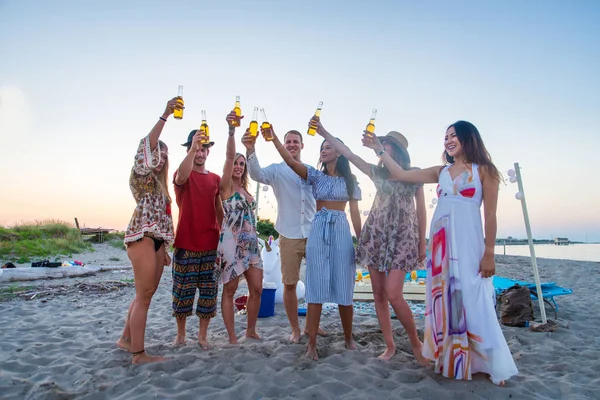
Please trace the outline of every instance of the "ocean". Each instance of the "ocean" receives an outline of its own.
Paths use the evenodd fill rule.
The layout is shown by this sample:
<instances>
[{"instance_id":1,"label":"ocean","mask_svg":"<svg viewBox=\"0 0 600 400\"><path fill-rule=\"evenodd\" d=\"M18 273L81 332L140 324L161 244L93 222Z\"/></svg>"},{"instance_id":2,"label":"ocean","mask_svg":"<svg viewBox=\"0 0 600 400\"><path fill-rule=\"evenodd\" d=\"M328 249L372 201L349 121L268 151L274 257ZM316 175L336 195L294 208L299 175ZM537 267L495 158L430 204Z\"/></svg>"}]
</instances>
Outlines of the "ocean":
<instances>
[{"instance_id":1,"label":"ocean","mask_svg":"<svg viewBox=\"0 0 600 400\"><path fill-rule=\"evenodd\" d=\"M584 261L589 261L600 262L600 244L575 244L562 246L551 244L538 244L534 246L537 259L538 258L561 259ZM503 245L496 245L495 249L495 253L500 255L504 254L508 255L525 256L530 256L529 245L507 245L505 254Z\"/></svg>"}]
</instances>

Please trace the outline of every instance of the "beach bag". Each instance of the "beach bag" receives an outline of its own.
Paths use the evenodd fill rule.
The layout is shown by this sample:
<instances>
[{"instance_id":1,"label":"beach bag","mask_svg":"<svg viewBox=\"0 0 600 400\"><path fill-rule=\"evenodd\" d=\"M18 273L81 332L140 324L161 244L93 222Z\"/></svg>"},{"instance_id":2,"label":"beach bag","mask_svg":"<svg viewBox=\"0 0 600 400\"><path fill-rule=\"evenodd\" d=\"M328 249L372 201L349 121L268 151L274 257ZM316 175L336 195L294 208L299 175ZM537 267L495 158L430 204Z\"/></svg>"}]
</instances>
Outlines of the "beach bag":
<instances>
[{"instance_id":1,"label":"beach bag","mask_svg":"<svg viewBox=\"0 0 600 400\"><path fill-rule=\"evenodd\" d=\"M503 324L508 326L523 327L528 326L530 321L534 320L533 304L530 296L530 292L529 288L517 284L505 290L500 297L501 302L500 311L500 319Z\"/></svg>"},{"instance_id":2,"label":"beach bag","mask_svg":"<svg viewBox=\"0 0 600 400\"><path fill-rule=\"evenodd\" d=\"M47 259L42 261L36 262L32 262L31 268L32 267L37 267L56 268L62 266L62 263L60 262L51 262Z\"/></svg>"}]
</instances>

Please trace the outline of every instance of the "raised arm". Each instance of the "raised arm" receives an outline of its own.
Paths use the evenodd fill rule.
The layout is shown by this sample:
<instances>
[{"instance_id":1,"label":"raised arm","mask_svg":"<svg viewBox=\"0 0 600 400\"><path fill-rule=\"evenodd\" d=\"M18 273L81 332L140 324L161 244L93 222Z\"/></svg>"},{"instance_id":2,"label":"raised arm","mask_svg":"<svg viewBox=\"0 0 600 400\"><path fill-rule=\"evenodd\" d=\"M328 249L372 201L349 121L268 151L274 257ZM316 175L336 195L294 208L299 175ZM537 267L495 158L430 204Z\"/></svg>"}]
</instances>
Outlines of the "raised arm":
<instances>
[{"instance_id":1,"label":"raised arm","mask_svg":"<svg viewBox=\"0 0 600 400\"><path fill-rule=\"evenodd\" d=\"M165 123L169 116L173 113L175 108L181 108L181 105L176 102L177 98L174 98L168 101L165 109L162 115L151 130L149 134L150 144L151 149L154 150L158 145L158 141L164 127Z\"/></svg>"},{"instance_id":2,"label":"raised arm","mask_svg":"<svg viewBox=\"0 0 600 400\"><path fill-rule=\"evenodd\" d=\"M316 129L317 133L333 146L335 150L345 157L361 171L369 177L372 178L372 172L371 165L355 154L342 142L327 131L322 124L319 117L314 116L309 123L310 126Z\"/></svg>"},{"instance_id":3,"label":"raised arm","mask_svg":"<svg viewBox=\"0 0 600 400\"><path fill-rule=\"evenodd\" d=\"M419 262L425 261L426 253L426 210L425 203L424 190L422 186L417 189L415 194L416 210L417 219L418 227L418 258Z\"/></svg>"},{"instance_id":4,"label":"raised arm","mask_svg":"<svg viewBox=\"0 0 600 400\"><path fill-rule=\"evenodd\" d=\"M289 153L280 141L272 127L274 126L271 126L273 137L273 143L276 149L279 153L288 166L297 174L303 179L307 180L308 174L308 170L306 166L300 162L296 161Z\"/></svg>"},{"instance_id":5,"label":"raised arm","mask_svg":"<svg viewBox=\"0 0 600 400\"><path fill-rule=\"evenodd\" d=\"M256 136L252 136L248 130L242 137L242 143L246 148L246 156L247 160L246 163L250 178L256 182L258 182L267 185L272 185L276 174L276 170L274 164L265 168L261 167L255 151Z\"/></svg>"},{"instance_id":6,"label":"raised arm","mask_svg":"<svg viewBox=\"0 0 600 400\"><path fill-rule=\"evenodd\" d=\"M413 183L437 183L439 178L439 174L443 167L444 166L436 166L423 169L417 169L405 170L397 164L389 154L385 151L378 138L374 135L365 131L362 140L364 146L373 149L380 158L390 173L390 178L394 180Z\"/></svg>"},{"instance_id":7,"label":"raised arm","mask_svg":"<svg viewBox=\"0 0 600 400\"><path fill-rule=\"evenodd\" d=\"M201 147L201 143L210 139L204 135L199 131L193 136L192 143L190 149L178 168L175 180L175 185L182 185L186 182L190 175L193 168L194 162L195 157L197 152Z\"/></svg>"},{"instance_id":8,"label":"raised arm","mask_svg":"<svg viewBox=\"0 0 600 400\"><path fill-rule=\"evenodd\" d=\"M235 127L232 122L236 115L234 111L228 114L227 119L229 130L228 138L226 146L226 159L224 165L223 174L220 183L220 192L222 197L228 198L231 190L232 184L232 176L233 168L235 160L236 149L235 140Z\"/></svg>"},{"instance_id":9,"label":"raised arm","mask_svg":"<svg viewBox=\"0 0 600 400\"><path fill-rule=\"evenodd\" d=\"M496 236L497 232L497 219L496 215L499 185L499 178L490 174L488 169L485 165L478 168L482 183L484 210L484 223L485 245L485 249L483 257L480 263L480 270L482 277L487 278L495 275L495 262L494 257Z\"/></svg>"}]
</instances>

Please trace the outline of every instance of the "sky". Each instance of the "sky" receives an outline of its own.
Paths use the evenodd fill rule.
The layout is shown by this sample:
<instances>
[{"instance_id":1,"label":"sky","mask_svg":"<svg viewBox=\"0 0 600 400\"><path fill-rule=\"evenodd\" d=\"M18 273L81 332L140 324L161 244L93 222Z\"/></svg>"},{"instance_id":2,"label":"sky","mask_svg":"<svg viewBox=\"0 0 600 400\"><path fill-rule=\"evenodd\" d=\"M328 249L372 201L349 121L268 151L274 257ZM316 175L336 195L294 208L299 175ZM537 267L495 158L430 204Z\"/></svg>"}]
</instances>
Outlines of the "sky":
<instances>
[{"instance_id":1,"label":"sky","mask_svg":"<svg viewBox=\"0 0 600 400\"><path fill-rule=\"evenodd\" d=\"M413 166L426 167L440 164L446 127L459 119L476 124L495 163L504 176L519 161L533 236L540 239L560 236L582 241L600 241L599 182L596 159L600 122L600 3L595 1L509 0L498 2L464 1L276 1L116 1L0 0L0 133L3 167L0 171L0 224L7 225L33 220L56 219L72 222L75 216L84 226L125 230L135 205L127 182L139 140L149 132L180 84L184 86L185 114L182 121L169 119L160 138L168 143L171 175L186 154L182 144L190 130L199 127L201 110L206 110L214 145L206 166L218 175L222 172L227 128L225 118L239 94L247 125L254 106L263 107L279 136L291 129L305 130L318 102L323 101L322 124L368 162L378 161L373 152L361 146L360 137L373 108L377 109L376 133L398 130L407 137ZM518 185L508 182L499 189L498 237L526 237L521 203L515 199ZM259 190L259 217L274 220L276 209L272 191ZM369 211L375 192L372 182L355 168L363 193L360 211ZM305 136L304 162L316 166L321 138ZM256 151L263 165L281 161L272 144L259 140ZM435 185L425 185L426 203L430 206ZM428 221L435 210L428 208Z\"/></svg>"}]
</instances>

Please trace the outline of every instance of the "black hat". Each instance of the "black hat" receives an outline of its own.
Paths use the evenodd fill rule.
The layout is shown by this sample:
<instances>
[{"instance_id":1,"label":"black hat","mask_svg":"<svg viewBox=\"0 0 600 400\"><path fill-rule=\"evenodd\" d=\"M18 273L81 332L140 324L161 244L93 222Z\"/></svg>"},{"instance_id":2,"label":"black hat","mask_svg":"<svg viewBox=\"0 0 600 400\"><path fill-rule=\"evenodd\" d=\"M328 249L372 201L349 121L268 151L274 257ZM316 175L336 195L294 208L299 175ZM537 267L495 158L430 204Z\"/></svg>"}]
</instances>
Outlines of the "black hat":
<instances>
[{"instance_id":1,"label":"black hat","mask_svg":"<svg viewBox=\"0 0 600 400\"><path fill-rule=\"evenodd\" d=\"M187 147L191 146L193 138L198 131L197 129L193 130L189 133L189 134L186 142L182 144L182 146ZM203 147L208 148L212 147L214 145L214 141L210 141L209 143L202 144Z\"/></svg>"}]
</instances>

